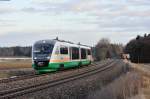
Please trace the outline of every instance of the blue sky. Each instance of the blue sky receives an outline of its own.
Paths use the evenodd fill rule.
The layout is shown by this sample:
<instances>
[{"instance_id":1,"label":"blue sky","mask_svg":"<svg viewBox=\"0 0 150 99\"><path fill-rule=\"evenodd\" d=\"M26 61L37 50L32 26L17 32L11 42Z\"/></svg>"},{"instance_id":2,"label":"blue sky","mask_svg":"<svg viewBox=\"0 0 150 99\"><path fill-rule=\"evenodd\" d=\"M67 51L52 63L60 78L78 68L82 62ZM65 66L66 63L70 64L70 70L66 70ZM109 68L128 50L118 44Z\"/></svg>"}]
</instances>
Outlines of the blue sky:
<instances>
[{"instance_id":1,"label":"blue sky","mask_svg":"<svg viewBox=\"0 0 150 99\"><path fill-rule=\"evenodd\" d=\"M0 46L23 46L32 45L36 40L45 39L52 39L58 36L60 39L69 40L77 43L80 42L84 44L91 45L95 45L99 39L104 38L108 38L114 43L121 43L126 44L129 40L134 38L137 35L143 35L146 33L150 33L150 0L11 0L9 1L0 1Z\"/></svg>"}]
</instances>

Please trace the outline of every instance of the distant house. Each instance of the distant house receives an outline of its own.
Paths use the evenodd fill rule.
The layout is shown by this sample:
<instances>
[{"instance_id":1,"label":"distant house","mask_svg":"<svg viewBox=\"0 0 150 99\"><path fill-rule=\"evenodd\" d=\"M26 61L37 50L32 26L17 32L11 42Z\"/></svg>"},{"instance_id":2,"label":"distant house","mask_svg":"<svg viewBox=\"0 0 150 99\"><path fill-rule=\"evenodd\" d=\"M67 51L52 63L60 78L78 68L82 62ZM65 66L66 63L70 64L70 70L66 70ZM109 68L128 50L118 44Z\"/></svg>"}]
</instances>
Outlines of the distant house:
<instances>
[{"instance_id":1,"label":"distant house","mask_svg":"<svg viewBox=\"0 0 150 99\"><path fill-rule=\"evenodd\" d=\"M130 58L130 54L123 54L121 55L122 59L125 59L129 60Z\"/></svg>"}]
</instances>

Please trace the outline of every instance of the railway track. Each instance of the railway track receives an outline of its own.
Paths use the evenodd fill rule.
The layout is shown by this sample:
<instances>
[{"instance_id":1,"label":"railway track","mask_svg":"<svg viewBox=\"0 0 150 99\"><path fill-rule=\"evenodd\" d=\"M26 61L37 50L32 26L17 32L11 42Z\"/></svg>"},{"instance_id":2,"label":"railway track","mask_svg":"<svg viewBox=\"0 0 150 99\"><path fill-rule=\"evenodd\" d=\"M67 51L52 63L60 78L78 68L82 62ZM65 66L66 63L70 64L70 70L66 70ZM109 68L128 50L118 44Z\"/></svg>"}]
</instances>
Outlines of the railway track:
<instances>
[{"instance_id":1,"label":"railway track","mask_svg":"<svg viewBox=\"0 0 150 99\"><path fill-rule=\"evenodd\" d=\"M4 90L0 92L0 99L8 99L19 96L29 93L30 93L40 90L51 87L56 86L60 84L61 84L71 81L83 78L88 76L93 75L100 72L104 71L113 67L118 61L112 61L110 62L109 62L105 64L104 65L97 68L91 69L93 70L89 70L82 72L80 72L76 74L71 75L64 77L63 77L49 81L37 84L26 86L19 87L7 90ZM96 65L98 65L97 63Z\"/></svg>"},{"instance_id":2,"label":"railway track","mask_svg":"<svg viewBox=\"0 0 150 99\"><path fill-rule=\"evenodd\" d=\"M75 68L71 69L68 69L63 71L59 71L51 73L42 74L40 75L36 74L32 74L28 75L18 76L11 78L12 77L0 80L0 85L2 83L6 83L16 81L22 80L35 78L38 77L45 76L51 74L62 73L60 72L64 73L63 72L74 70L79 68ZM90 65L88 66L93 66L100 63L101 62L96 62L94 63L93 63ZM81 66L83 67L80 67L80 69L85 68L85 66ZM86 67L88 67L87 65Z\"/></svg>"}]
</instances>

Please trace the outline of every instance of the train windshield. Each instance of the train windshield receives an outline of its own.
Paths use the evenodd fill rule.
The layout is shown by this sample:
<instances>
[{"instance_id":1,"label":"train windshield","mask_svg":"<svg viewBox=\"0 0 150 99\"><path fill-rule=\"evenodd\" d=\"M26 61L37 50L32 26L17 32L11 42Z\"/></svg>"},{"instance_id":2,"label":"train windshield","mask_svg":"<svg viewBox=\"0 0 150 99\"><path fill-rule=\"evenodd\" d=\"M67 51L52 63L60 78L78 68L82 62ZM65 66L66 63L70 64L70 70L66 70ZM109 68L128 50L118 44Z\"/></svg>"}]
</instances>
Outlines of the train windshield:
<instances>
[{"instance_id":1,"label":"train windshield","mask_svg":"<svg viewBox=\"0 0 150 99\"><path fill-rule=\"evenodd\" d=\"M54 45L52 44L48 44L46 43L42 44L44 43L40 44L35 44L33 48L33 53L42 54L51 54L53 50Z\"/></svg>"}]
</instances>

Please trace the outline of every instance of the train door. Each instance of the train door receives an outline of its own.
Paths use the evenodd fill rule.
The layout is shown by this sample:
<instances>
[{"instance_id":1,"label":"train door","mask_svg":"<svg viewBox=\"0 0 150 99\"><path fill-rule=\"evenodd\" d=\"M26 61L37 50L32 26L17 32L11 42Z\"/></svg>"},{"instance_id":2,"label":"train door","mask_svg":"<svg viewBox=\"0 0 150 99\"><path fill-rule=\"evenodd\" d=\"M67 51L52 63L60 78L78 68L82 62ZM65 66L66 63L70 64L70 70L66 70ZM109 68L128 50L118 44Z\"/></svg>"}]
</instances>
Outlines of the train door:
<instances>
[{"instance_id":1,"label":"train door","mask_svg":"<svg viewBox=\"0 0 150 99\"><path fill-rule=\"evenodd\" d=\"M71 62L72 60L72 47L69 47L69 58Z\"/></svg>"},{"instance_id":2,"label":"train door","mask_svg":"<svg viewBox=\"0 0 150 99\"><path fill-rule=\"evenodd\" d=\"M62 69L63 71L63 69L68 67L68 66L67 62L70 61L69 56L68 46L61 45L60 48L60 63L59 61L60 65L60 69Z\"/></svg>"}]
</instances>

